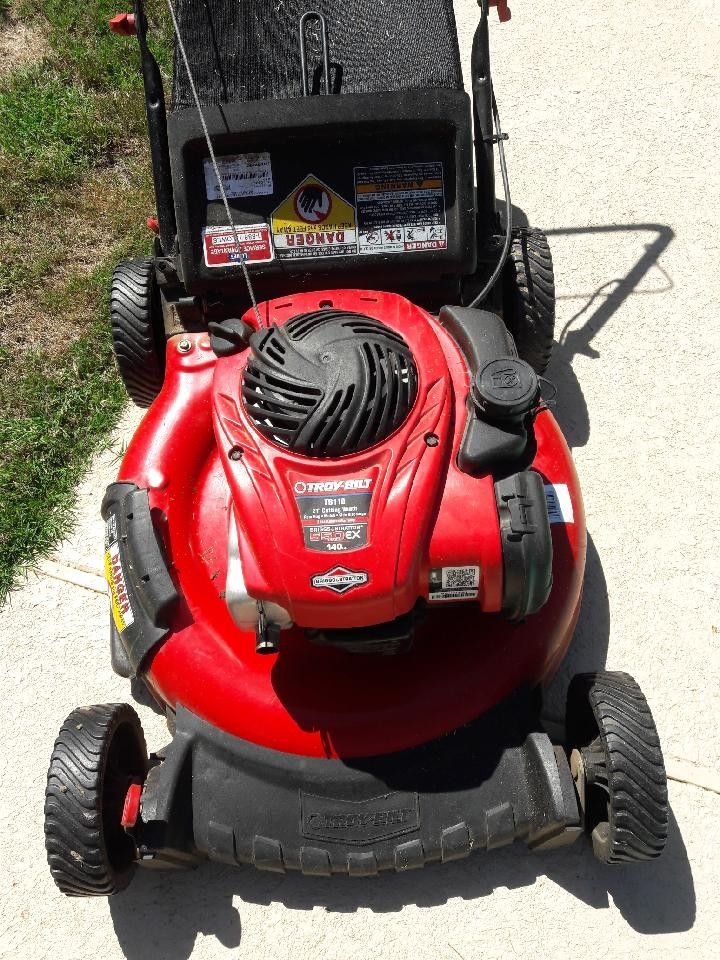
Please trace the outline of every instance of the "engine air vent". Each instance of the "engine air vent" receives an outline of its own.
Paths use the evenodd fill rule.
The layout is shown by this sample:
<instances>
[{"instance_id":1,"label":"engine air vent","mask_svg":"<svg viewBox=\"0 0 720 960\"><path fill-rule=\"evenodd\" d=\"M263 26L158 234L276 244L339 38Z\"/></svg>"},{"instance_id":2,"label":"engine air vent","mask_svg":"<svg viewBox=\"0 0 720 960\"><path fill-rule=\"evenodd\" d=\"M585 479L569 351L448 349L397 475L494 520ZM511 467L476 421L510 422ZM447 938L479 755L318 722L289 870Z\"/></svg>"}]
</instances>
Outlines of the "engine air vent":
<instances>
[{"instance_id":1,"label":"engine air vent","mask_svg":"<svg viewBox=\"0 0 720 960\"><path fill-rule=\"evenodd\" d=\"M331 309L324 309L294 317L284 325L258 331L250 338L251 353L243 375L242 392L244 406L257 428L269 439L296 452L315 457L338 457L362 451L382 441L403 423L412 408L417 392L417 372L411 352L402 337L379 321L363 315Z\"/></svg>"}]
</instances>

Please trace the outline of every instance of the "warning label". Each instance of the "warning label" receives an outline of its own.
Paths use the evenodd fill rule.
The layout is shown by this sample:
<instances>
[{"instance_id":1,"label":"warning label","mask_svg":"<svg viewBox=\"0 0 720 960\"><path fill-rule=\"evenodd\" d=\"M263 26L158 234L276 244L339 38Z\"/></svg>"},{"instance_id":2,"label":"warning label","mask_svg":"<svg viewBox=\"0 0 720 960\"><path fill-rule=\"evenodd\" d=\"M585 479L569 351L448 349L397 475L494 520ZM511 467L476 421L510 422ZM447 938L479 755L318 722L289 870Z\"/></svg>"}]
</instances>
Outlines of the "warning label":
<instances>
[{"instance_id":1,"label":"warning label","mask_svg":"<svg viewBox=\"0 0 720 960\"><path fill-rule=\"evenodd\" d=\"M361 254L384 253L402 253L447 249L447 235L442 164L438 162L355 167L355 186L357 213L358 249Z\"/></svg>"},{"instance_id":2,"label":"warning label","mask_svg":"<svg viewBox=\"0 0 720 960\"><path fill-rule=\"evenodd\" d=\"M373 480L372 476L322 482L298 480L294 483L293 488L302 526L305 545L308 549L323 552L346 552L364 547L368 541L368 529Z\"/></svg>"},{"instance_id":3,"label":"warning label","mask_svg":"<svg viewBox=\"0 0 720 960\"><path fill-rule=\"evenodd\" d=\"M468 600L473 600L477 598L478 594L480 575L480 567L475 565L458 566L435 568L430 571L429 586L429 601Z\"/></svg>"},{"instance_id":4,"label":"warning label","mask_svg":"<svg viewBox=\"0 0 720 960\"><path fill-rule=\"evenodd\" d=\"M259 224L236 226L213 226L205 228L203 232L204 255L206 267L213 268L235 265L244 260L248 264L269 262L273 260L273 252L269 225Z\"/></svg>"},{"instance_id":5,"label":"warning label","mask_svg":"<svg viewBox=\"0 0 720 960\"><path fill-rule=\"evenodd\" d=\"M110 596L112 615L117 631L121 633L134 623L134 617L126 585L125 577L120 556L117 532L117 522L115 514L111 513L106 524L104 567Z\"/></svg>"},{"instance_id":6,"label":"warning label","mask_svg":"<svg viewBox=\"0 0 720 960\"><path fill-rule=\"evenodd\" d=\"M262 152L221 157L217 158L217 167L227 198L235 198L270 195L273 193L273 180L270 153ZM222 200L222 194L212 161L205 158L204 170L207 200Z\"/></svg>"},{"instance_id":7,"label":"warning label","mask_svg":"<svg viewBox=\"0 0 720 960\"><path fill-rule=\"evenodd\" d=\"M271 218L272 232L276 255L280 259L294 259L339 256L357 253L357 234L355 209L327 185L314 176L309 174L274 211Z\"/></svg>"}]
</instances>

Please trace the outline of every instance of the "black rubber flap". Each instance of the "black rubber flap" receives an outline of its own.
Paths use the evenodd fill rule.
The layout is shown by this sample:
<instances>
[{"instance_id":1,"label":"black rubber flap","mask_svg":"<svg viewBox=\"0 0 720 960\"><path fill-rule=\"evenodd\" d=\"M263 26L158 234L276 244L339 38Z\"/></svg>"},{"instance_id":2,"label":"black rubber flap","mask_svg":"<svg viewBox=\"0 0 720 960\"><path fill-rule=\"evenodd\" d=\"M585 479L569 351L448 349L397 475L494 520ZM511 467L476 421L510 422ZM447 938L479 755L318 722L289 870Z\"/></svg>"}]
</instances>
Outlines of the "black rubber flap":
<instances>
[{"instance_id":1,"label":"black rubber flap","mask_svg":"<svg viewBox=\"0 0 720 960\"><path fill-rule=\"evenodd\" d=\"M101 512L106 523L105 556L106 575L109 583L114 624L133 671L138 672L149 652L167 636L169 619L178 601L178 593L170 576L164 554L153 524L147 490L142 490L129 483L116 483L109 486L104 499Z\"/></svg>"}]
</instances>

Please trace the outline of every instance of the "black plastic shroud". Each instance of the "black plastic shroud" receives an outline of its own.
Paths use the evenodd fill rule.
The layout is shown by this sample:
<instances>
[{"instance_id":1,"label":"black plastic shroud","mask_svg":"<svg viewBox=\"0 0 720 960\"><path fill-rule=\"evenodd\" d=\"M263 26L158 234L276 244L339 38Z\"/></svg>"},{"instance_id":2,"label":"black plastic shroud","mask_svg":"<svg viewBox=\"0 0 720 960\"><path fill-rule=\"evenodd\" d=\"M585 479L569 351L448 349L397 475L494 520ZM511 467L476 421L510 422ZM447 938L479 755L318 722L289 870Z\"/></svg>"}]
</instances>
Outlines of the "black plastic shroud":
<instances>
[{"instance_id":1,"label":"black plastic shroud","mask_svg":"<svg viewBox=\"0 0 720 960\"><path fill-rule=\"evenodd\" d=\"M243 376L242 394L245 407L256 426L267 438L298 453L313 457L338 457L358 452L381 442L403 423L412 408L417 392L417 372L411 352L402 337L379 321L361 314L325 309L294 317L282 326L257 331L250 339L251 352Z\"/></svg>"}]
</instances>

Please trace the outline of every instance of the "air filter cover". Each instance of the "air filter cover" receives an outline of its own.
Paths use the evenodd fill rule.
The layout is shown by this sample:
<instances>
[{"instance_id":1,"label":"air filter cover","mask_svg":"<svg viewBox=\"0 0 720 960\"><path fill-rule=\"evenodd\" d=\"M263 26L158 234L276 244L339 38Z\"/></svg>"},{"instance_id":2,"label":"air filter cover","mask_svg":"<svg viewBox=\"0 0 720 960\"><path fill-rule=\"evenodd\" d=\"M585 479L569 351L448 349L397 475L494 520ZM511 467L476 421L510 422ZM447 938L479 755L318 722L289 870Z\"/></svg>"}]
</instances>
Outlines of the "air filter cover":
<instances>
[{"instance_id":1,"label":"air filter cover","mask_svg":"<svg viewBox=\"0 0 720 960\"><path fill-rule=\"evenodd\" d=\"M378 320L360 314L325 309L296 316L283 325L257 331L250 339L251 352L243 375L242 394L244 407L256 426L268 439L295 452L315 457L338 457L362 451L382 441L403 423L411 410L417 393L417 370L411 353L403 338Z\"/></svg>"}]
</instances>

